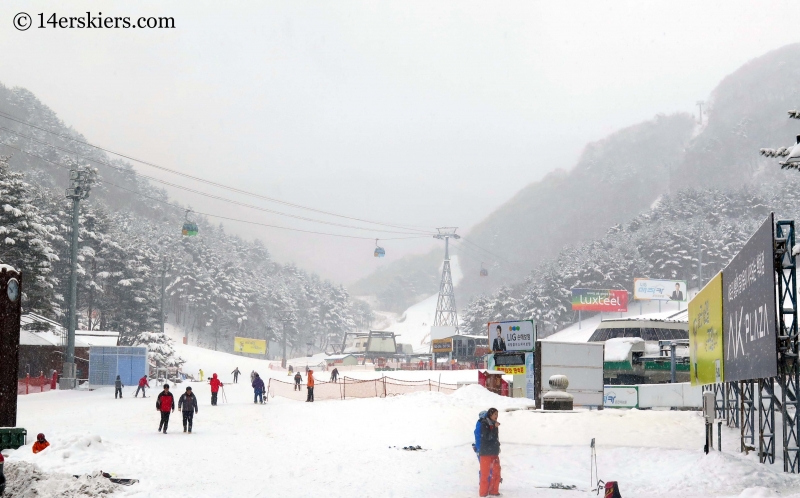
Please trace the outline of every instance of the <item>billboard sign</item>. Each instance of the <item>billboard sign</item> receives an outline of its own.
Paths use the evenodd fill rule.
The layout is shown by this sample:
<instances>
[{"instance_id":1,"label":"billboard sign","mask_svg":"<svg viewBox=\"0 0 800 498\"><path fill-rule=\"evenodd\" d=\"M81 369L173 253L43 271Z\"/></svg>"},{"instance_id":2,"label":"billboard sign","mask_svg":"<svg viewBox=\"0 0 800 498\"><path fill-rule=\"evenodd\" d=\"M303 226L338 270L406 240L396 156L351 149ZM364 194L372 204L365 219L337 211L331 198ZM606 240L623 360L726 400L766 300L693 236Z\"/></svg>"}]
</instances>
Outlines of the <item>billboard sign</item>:
<instances>
[{"instance_id":1,"label":"billboard sign","mask_svg":"<svg viewBox=\"0 0 800 498\"><path fill-rule=\"evenodd\" d=\"M494 370L501 371L507 374L514 375L525 375L527 370L526 367L526 352L521 352L519 353L498 353L494 354Z\"/></svg>"},{"instance_id":2,"label":"billboard sign","mask_svg":"<svg viewBox=\"0 0 800 498\"><path fill-rule=\"evenodd\" d=\"M234 351L238 353L263 354L266 354L267 349L267 345L265 340L254 339L250 338L236 337L234 339Z\"/></svg>"},{"instance_id":3,"label":"billboard sign","mask_svg":"<svg viewBox=\"0 0 800 498\"><path fill-rule=\"evenodd\" d=\"M533 320L524 320L521 321L492 322L488 323L488 333L489 343L493 352L517 351L534 351L535 336Z\"/></svg>"},{"instance_id":4,"label":"billboard sign","mask_svg":"<svg viewBox=\"0 0 800 498\"><path fill-rule=\"evenodd\" d=\"M640 278L634 278L634 300L648 300L667 301L686 302L688 297L686 281L678 280L660 280Z\"/></svg>"},{"instance_id":5,"label":"billboard sign","mask_svg":"<svg viewBox=\"0 0 800 498\"><path fill-rule=\"evenodd\" d=\"M689 332L690 373L691 385L695 386L725 382L723 353L724 352L723 333L723 275L720 271L689 303L688 308Z\"/></svg>"},{"instance_id":6,"label":"billboard sign","mask_svg":"<svg viewBox=\"0 0 800 498\"><path fill-rule=\"evenodd\" d=\"M608 312L627 312L628 296L627 290L600 290L594 289L572 288L572 310Z\"/></svg>"},{"instance_id":7,"label":"billboard sign","mask_svg":"<svg viewBox=\"0 0 800 498\"><path fill-rule=\"evenodd\" d=\"M772 377L777 375L776 302L775 279L773 253L773 213L767 219L723 271L723 324L725 349L724 362L724 376L726 381L738 381Z\"/></svg>"},{"instance_id":8,"label":"billboard sign","mask_svg":"<svg viewBox=\"0 0 800 498\"><path fill-rule=\"evenodd\" d=\"M436 339L432 341L432 349L433 353L449 353L453 351L453 341L451 337L447 339Z\"/></svg>"}]
</instances>

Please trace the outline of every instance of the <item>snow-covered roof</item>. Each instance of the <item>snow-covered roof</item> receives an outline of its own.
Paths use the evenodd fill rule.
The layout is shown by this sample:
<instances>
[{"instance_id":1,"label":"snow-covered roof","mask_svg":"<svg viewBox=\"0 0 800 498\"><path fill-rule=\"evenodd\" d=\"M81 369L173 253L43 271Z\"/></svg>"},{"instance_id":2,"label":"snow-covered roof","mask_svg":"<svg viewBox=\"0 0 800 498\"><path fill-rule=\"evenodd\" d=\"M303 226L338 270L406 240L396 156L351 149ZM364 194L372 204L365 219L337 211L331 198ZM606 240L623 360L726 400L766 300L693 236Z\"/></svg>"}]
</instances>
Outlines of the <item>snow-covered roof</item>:
<instances>
[{"instance_id":1,"label":"snow-covered roof","mask_svg":"<svg viewBox=\"0 0 800 498\"><path fill-rule=\"evenodd\" d=\"M76 338L80 338L84 342L92 346L104 346L109 347L118 345L119 337L120 333L112 331L99 331L91 330L93 331L80 330L75 332Z\"/></svg>"},{"instance_id":2,"label":"snow-covered roof","mask_svg":"<svg viewBox=\"0 0 800 498\"><path fill-rule=\"evenodd\" d=\"M13 266L5 264L0 264L0 272L4 271L12 271L17 272L17 271Z\"/></svg>"},{"instance_id":3,"label":"snow-covered roof","mask_svg":"<svg viewBox=\"0 0 800 498\"><path fill-rule=\"evenodd\" d=\"M42 316L35 313L26 313L21 316L20 320L21 326L36 324L41 324L46 326L50 330L59 333L64 329L61 324L55 321Z\"/></svg>"},{"instance_id":4,"label":"snow-covered roof","mask_svg":"<svg viewBox=\"0 0 800 498\"><path fill-rule=\"evenodd\" d=\"M20 332L20 345L31 346L52 346L61 347L65 346L63 337L59 334L48 331L30 331L22 329ZM75 343L75 347L88 348L90 345L76 336Z\"/></svg>"},{"instance_id":5,"label":"snow-covered roof","mask_svg":"<svg viewBox=\"0 0 800 498\"><path fill-rule=\"evenodd\" d=\"M325 359L329 357L326 353L318 353L310 357L302 357L290 359L287 360L287 365L298 366L320 366L325 364Z\"/></svg>"},{"instance_id":6,"label":"snow-covered roof","mask_svg":"<svg viewBox=\"0 0 800 498\"><path fill-rule=\"evenodd\" d=\"M343 359L347 357L355 357L355 355L351 354L337 354L335 355L330 355L325 357L324 359L327 360L334 360Z\"/></svg>"},{"instance_id":7,"label":"snow-covered roof","mask_svg":"<svg viewBox=\"0 0 800 498\"><path fill-rule=\"evenodd\" d=\"M629 360L629 354L634 345L645 342L642 338L634 337L628 338L616 338L610 339L605 342L604 357L604 361L612 362L625 361Z\"/></svg>"}]
</instances>

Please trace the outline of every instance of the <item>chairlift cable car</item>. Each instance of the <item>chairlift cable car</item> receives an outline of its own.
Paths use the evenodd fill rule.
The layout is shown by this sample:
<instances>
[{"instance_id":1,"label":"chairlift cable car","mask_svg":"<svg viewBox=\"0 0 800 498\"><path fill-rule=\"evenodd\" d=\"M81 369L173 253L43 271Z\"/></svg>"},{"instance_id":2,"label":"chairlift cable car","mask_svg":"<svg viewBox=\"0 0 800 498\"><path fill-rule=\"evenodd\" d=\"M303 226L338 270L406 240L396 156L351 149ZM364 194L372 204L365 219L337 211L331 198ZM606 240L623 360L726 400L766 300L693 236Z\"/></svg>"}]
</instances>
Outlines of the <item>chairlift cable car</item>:
<instances>
[{"instance_id":1,"label":"chairlift cable car","mask_svg":"<svg viewBox=\"0 0 800 498\"><path fill-rule=\"evenodd\" d=\"M376 243L376 246L374 250L374 257L376 257L381 258L385 256L385 250L377 244L379 239L375 239Z\"/></svg>"},{"instance_id":2,"label":"chairlift cable car","mask_svg":"<svg viewBox=\"0 0 800 498\"><path fill-rule=\"evenodd\" d=\"M196 236L199 230L197 224L189 220L188 215L191 210L186 208L185 219L182 229L182 236Z\"/></svg>"},{"instance_id":3,"label":"chairlift cable car","mask_svg":"<svg viewBox=\"0 0 800 498\"><path fill-rule=\"evenodd\" d=\"M483 262L481 262L480 275L481 277L485 277L488 276L488 270L483 267Z\"/></svg>"}]
</instances>

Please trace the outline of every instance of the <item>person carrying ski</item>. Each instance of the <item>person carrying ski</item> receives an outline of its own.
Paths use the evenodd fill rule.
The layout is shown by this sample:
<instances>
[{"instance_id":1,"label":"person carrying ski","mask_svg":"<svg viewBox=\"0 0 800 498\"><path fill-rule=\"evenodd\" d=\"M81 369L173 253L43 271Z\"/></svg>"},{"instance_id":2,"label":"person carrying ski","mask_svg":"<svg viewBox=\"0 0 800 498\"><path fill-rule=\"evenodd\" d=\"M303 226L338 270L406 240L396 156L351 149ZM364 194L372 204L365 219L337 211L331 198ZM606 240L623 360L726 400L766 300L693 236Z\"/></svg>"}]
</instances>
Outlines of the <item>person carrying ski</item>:
<instances>
[{"instance_id":1,"label":"person carrying ski","mask_svg":"<svg viewBox=\"0 0 800 498\"><path fill-rule=\"evenodd\" d=\"M168 426L170 415L175 409L174 402L174 398L172 394L169 390L169 384L164 384L163 391L157 396L156 407L157 411L160 411L161 419L158 431L166 434Z\"/></svg>"},{"instance_id":2,"label":"person carrying ski","mask_svg":"<svg viewBox=\"0 0 800 498\"><path fill-rule=\"evenodd\" d=\"M238 383L238 377L240 373L240 372L237 366L233 372L231 372L233 375L233 381L234 383Z\"/></svg>"},{"instance_id":3,"label":"person carrying ski","mask_svg":"<svg viewBox=\"0 0 800 498\"><path fill-rule=\"evenodd\" d=\"M314 381L313 370L309 369L307 375L307 392L308 390L307 398L307 402L314 402Z\"/></svg>"},{"instance_id":4,"label":"person carrying ski","mask_svg":"<svg viewBox=\"0 0 800 498\"><path fill-rule=\"evenodd\" d=\"M331 374L331 382L337 382L339 374L338 370L339 369L335 367L332 371Z\"/></svg>"},{"instance_id":5,"label":"person carrying ski","mask_svg":"<svg viewBox=\"0 0 800 498\"><path fill-rule=\"evenodd\" d=\"M211 405L216 407L217 403L217 398L218 392L221 386L223 386L216 373L214 373L209 381L211 388Z\"/></svg>"},{"instance_id":6,"label":"person carrying ski","mask_svg":"<svg viewBox=\"0 0 800 498\"><path fill-rule=\"evenodd\" d=\"M138 381L138 385L135 397L138 397L139 390L141 390L143 395L143 398L146 397L146 388L150 388L149 383L146 375L145 375Z\"/></svg>"},{"instance_id":7,"label":"person carrying ski","mask_svg":"<svg viewBox=\"0 0 800 498\"><path fill-rule=\"evenodd\" d=\"M255 372L256 371L252 370L250 375L251 385L255 377Z\"/></svg>"},{"instance_id":8,"label":"person carrying ski","mask_svg":"<svg viewBox=\"0 0 800 498\"><path fill-rule=\"evenodd\" d=\"M500 423L497 420L499 411L495 408L491 408L486 412L486 416L480 420L480 438L478 448L480 463L479 496L483 497L490 496L499 496L499 485L501 481L501 470L499 457L500 449L499 435L498 432Z\"/></svg>"},{"instance_id":9,"label":"person carrying ski","mask_svg":"<svg viewBox=\"0 0 800 498\"><path fill-rule=\"evenodd\" d=\"M300 373L301 372L297 372L294 377L295 384L294 388L298 391L301 391L301 387L302 377Z\"/></svg>"},{"instance_id":10,"label":"person carrying ski","mask_svg":"<svg viewBox=\"0 0 800 498\"><path fill-rule=\"evenodd\" d=\"M263 381L260 377L258 373L255 373L254 379L252 383L252 387L254 388L254 404L258 402L263 403L263 394L265 387L265 385Z\"/></svg>"},{"instance_id":11,"label":"person carrying ski","mask_svg":"<svg viewBox=\"0 0 800 498\"><path fill-rule=\"evenodd\" d=\"M115 399L117 399L118 395L120 400L122 397L122 389L124 386L121 381L120 375L116 375L115 386Z\"/></svg>"},{"instance_id":12,"label":"person carrying ski","mask_svg":"<svg viewBox=\"0 0 800 498\"><path fill-rule=\"evenodd\" d=\"M198 406L196 396L193 395L191 386L187 386L185 391L186 392L179 397L178 408L182 411L183 421L183 429L186 433L188 424L188 433L192 433L193 415L198 413Z\"/></svg>"},{"instance_id":13,"label":"person carrying ski","mask_svg":"<svg viewBox=\"0 0 800 498\"><path fill-rule=\"evenodd\" d=\"M40 452L50 446L50 443L45 439L45 435L42 433L37 434L37 439L32 448L33 453L36 454Z\"/></svg>"}]
</instances>

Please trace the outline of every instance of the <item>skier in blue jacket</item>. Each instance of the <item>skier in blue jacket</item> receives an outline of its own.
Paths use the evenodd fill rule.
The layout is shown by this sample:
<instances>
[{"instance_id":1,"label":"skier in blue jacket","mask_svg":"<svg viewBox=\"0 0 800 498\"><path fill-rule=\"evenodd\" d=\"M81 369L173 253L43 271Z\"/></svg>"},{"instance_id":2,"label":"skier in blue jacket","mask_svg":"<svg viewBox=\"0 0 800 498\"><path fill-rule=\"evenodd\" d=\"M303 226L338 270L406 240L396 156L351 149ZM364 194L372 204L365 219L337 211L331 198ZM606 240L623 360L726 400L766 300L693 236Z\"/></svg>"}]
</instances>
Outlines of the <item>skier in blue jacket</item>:
<instances>
[{"instance_id":1,"label":"skier in blue jacket","mask_svg":"<svg viewBox=\"0 0 800 498\"><path fill-rule=\"evenodd\" d=\"M472 445L474 451L480 463L480 453L481 431L481 421L487 417L487 411L480 411L478 419L475 426L474 433L475 442ZM480 479L480 469L479 471L479 481ZM490 471L490 480L492 475Z\"/></svg>"},{"instance_id":2,"label":"skier in blue jacket","mask_svg":"<svg viewBox=\"0 0 800 498\"><path fill-rule=\"evenodd\" d=\"M252 387L254 388L254 404L259 402L263 404L263 394L265 386L264 382L260 377L258 373L254 373L254 379L252 383Z\"/></svg>"}]
</instances>

